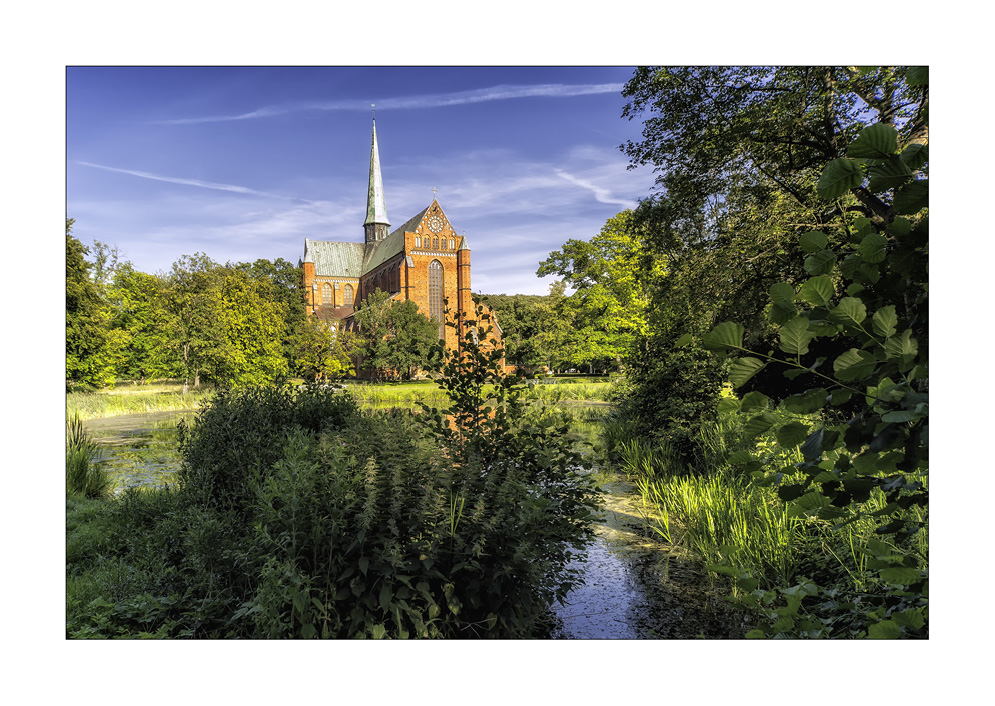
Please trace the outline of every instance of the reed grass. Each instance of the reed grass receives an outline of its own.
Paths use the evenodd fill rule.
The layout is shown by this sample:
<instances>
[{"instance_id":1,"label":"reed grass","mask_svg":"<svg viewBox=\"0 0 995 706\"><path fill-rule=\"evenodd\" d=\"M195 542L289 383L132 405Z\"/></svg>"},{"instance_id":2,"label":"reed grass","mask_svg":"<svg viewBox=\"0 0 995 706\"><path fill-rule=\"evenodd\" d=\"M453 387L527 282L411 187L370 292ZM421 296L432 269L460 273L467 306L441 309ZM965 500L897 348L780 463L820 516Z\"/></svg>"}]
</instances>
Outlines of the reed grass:
<instances>
[{"instance_id":1,"label":"reed grass","mask_svg":"<svg viewBox=\"0 0 995 706\"><path fill-rule=\"evenodd\" d=\"M103 463L97 446L84 431L82 421L78 415L74 415L67 423L66 486L68 494L89 498L97 498L105 496L113 485Z\"/></svg>"}]
</instances>

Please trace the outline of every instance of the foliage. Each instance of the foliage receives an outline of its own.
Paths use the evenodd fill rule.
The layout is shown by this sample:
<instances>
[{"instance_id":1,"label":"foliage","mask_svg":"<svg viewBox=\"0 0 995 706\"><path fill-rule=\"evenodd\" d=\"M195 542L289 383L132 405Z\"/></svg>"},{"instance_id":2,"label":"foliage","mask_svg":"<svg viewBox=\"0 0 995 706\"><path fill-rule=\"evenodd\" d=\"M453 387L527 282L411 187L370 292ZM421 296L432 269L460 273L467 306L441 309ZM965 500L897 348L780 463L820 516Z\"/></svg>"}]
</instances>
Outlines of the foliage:
<instances>
[{"instance_id":1,"label":"foliage","mask_svg":"<svg viewBox=\"0 0 995 706\"><path fill-rule=\"evenodd\" d=\"M312 316L307 318L298 330L295 339L294 357L296 370L304 376L316 380L338 380L352 375L356 372L352 357L357 354L360 343L355 333L342 329L338 329Z\"/></svg>"},{"instance_id":2,"label":"foliage","mask_svg":"<svg viewBox=\"0 0 995 706\"><path fill-rule=\"evenodd\" d=\"M496 363L502 352L486 350L486 329L461 320L461 353L448 352L450 407L423 412L362 413L344 391L314 385L221 390L191 427L181 426L183 460L178 491L127 492L105 512L66 506L70 568L67 578L67 630L69 637L520 637L537 635L551 603L578 581L571 559L591 538L592 489L557 415L527 411L521 399L525 387L501 379ZM507 410L489 417L484 401L502 396ZM466 421L462 428L448 426L445 419ZM492 432L501 443L496 446L483 436Z\"/></svg>"},{"instance_id":3,"label":"foliage","mask_svg":"<svg viewBox=\"0 0 995 706\"><path fill-rule=\"evenodd\" d=\"M776 345L776 325L766 317L765 304L771 286L784 281L797 286L806 261L813 263L826 253L809 253L800 246L799 236L811 230L826 231L829 249L845 246L846 234L829 227L842 214L877 218L888 209L884 201L867 188L858 188L847 202L822 200L817 190L825 163L844 156L845 147L873 117L896 127L905 142L920 142L927 133L928 96L926 87L908 79L903 68L783 67L674 67L638 69L622 93L630 100L622 114L630 119L643 116L643 139L622 145L634 165L651 164L657 169L659 193L643 201L632 216L642 249L667 265L666 276L654 277L644 268L642 278L651 298L647 335L628 372L626 417L639 428L666 428L682 405L707 408L721 371L696 354L670 353L680 342L698 350L702 336L719 321L731 321L743 326L745 344L760 351ZM763 370L750 381L751 389L777 399L795 393L795 383ZM843 353L832 339L815 341L819 354L834 358ZM678 432L687 426L684 419L677 424Z\"/></svg>"},{"instance_id":4,"label":"foliage","mask_svg":"<svg viewBox=\"0 0 995 706\"><path fill-rule=\"evenodd\" d=\"M570 240L541 263L537 272L539 276L555 274L564 278L564 283L575 290L569 300L575 319L573 327L577 332L570 343L569 363L579 367L586 364L604 369L609 361L616 369L630 354L636 337L645 333L647 308L649 299L645 284L663 276L663 264L642 248L639 236L635 231L633 213L627 210L608 220L600 233L588 241Z\"/></svg>"},{"instance_id":5,"label":"foliage","mask_svg":"<svg viewBox=\"0 0 995 706\"><path fill-rule=\"evenodd\" d=\"M361 367L372 370L375 379L410 379L423 364L431 348L439 339L439 325L419 312L417 304L410 300L396 301L390 293L378 290L364 298L355 314L362 341L357 351L363 357Z\"/></svg>"},{"instance_id":6,"label":"foliage","mask_svg":"<svg viewBox=\"0 0 995 706\"><path fill-rule=\"evenodd\" d=\"M196 387L202 374L221 385L245 386L270 382L287 373L288 366L282 352L286 311L284 302L273 296L271 280L255 276L241 267L217 265L201 252L191 256L183 256L173 265L165 295L170 345L179 353L186 379L192 378Z\"/></svg>"},{"instance_id":7,"label":"foliage","mask_svg":"<svg viewBox=\"0 0 995 706\"><path fill-rule=\"evenodd\" d=\"M77 388L90 389L101 386L112 379L114 368L114 355L118 339L109 332L107 324L109 316L103 301L100 286L90 279L90 266L84 257L90 250L72 235L73 219L66 218L66 390L70 391Z\"/></svg>"},{"instance_id":8,"label":"foliage","mask_svg":"<svg viewBox=\"0 0 995 706\"><path fill-rule=\"evenodd\" d=\"M124 333L125 337L121 361L117 368L118 377L137 379L173 377L182 373L181 361L170 346L167 312L163 305L167 285L160 277L136 271L128 261L115 267L113 279L107 290L107 300L112 312L111 327Z\"/></svg>"},{"instance_id":9,"label":"foliage","mask_svg":"<svg viewBox=\"0 0 995 706\"><path fill-rule=\"evenodd\" d=\"M89 498L98 498L107 494L112 483L101 462L98 448L85 432L82 421L78 415L74 415L67 421L66 480L67 494Z\"/></svg>"},{"instance_id":10,"label":"foliage","mask_svg":"<svg viewBox=\"0 0 995 706\"><path fill-rule=\"evenodd\" d=\"M837 200L843 211L848 203L876 201L885 207L870 218L849 213L836 224L846 244L838 248L824 231L806 232L798 241L808 255L804 267L809 276L797 285L778 283L770 288L768 315L777 328L779 356L750 350L743 342L743 327L731 321L718 324L703 341L707 348L721 354L737 353L730 366L730 381L740 387L767 364L785 365L787 377L809 379L808 388L783 400L779 408L796 416L824 412L822 422L795 419L776 428L778 447L800 451L801 461L765 472L769 459L763 454L742 460L744 468L776 486L793 516L812 516L844 525L872 517L877 537L865 545L868 571L876 575L875 592L856 601L806 581L783 594L789 599L785 608L774 607L776 596L756 589L752 597L767 608L772 621L757 634L864 635L875 637L925 636L928 622L928 560L917 549L916 537L926 531L928 455L928 238L926 148L921 142L902 143L899 131L882 121L862 130L847 148L846 156L833 160L824 169L817 188L825 198ZM747 426L758 435L776 424L764 395L753 393ZM846 349L826 366L828 358L812 353L812 343L825 338L844 342ZM833 408L846 410L847 422L837 422ZM830 616L821 620L811 611L830 610ZM872 498L883 498L883 506L868 506Z\"/></svg>"}]
</instances>

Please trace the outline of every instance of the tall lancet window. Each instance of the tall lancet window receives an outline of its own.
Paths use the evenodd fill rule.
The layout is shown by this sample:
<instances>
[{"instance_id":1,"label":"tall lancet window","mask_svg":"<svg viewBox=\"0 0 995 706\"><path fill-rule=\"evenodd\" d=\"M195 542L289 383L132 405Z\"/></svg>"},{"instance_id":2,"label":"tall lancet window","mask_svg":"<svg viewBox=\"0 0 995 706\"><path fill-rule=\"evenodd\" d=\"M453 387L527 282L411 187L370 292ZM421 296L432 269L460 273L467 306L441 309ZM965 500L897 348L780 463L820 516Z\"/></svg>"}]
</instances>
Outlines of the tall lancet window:
<instances>
[{"instance_id":1,"label":"tall lancet window","mask_svg":"<svg viewBox=\"0 0 995 706\"><path fill-rule=\"evenodd\" d=\"M354 293L353 288L351 284L346 284L344 290L344 306L348 307L353 305Z\"/></svg>"},{"instance_id":2,"label":"tall lancet window","mask_svg":"<svg viewBox=\"0 0 995 706\"><path fill-rule=\"evenodd\" d=\"M443 303L444 295L444 273L442 264L437 260L433 260L429 266L429 292L430 314L431 318L439 322L439 333L440 339L445 339L444 316L444 307Z\"/></svg>"},{"instance_id":3,"label":"tall lancet window","mask_svg":"<svg viewBox=\"0 0 995 706\"><path fill-rule=\"evenodd\" d=\"M332 289L330 283L325 283L322 287L322 304L327 305L332 304Z\"/></svg>"}]
</instances>

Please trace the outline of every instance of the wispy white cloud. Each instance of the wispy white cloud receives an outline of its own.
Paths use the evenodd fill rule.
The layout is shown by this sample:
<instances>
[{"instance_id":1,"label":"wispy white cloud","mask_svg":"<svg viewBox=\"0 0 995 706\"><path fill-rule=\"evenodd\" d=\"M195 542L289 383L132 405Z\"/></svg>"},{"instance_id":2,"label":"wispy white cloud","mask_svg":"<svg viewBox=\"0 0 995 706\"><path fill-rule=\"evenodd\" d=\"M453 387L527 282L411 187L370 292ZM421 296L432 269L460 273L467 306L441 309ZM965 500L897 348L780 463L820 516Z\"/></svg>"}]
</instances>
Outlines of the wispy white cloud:
<instances>
[{"instance_id":1,"label":"wispy white cloud","mask_svg":"<svg viewBox=\"0 0 995 706\"><path fill-rule=\"evenodd\" d=\"M264 192L242 186L176 177L164 176L142 171L106 166L83 161L75 162L80 165L112 172L121 173L142 178L195 187L216 190L294 201L306 201L298 198Z\"/></svg>"},{"instance_id":2,"label":"wispy white cloud","mask_svg":"<svg viewBox=\"0 0 995 706\"><path fill-rule=\"evenodd\" d=\"M392 110L427 109L493 101L537 97L561 98L596 94L619 93L624 85L620 83L602 84L541 84L529 86L517 85L504 85L445 94L434 94L382 99L375 103L376 108ZM375 104L362 100L342 100L269 106L241 114L170 119L155 122L173 125L248 120L304 111L367 111Z\"/></svg>"},{"instance_id":3,"label":"wispy white cloud","mask_svg":"<svg viewBox=\"0 0 995 706\"><path fill-rule=\"evenodd\" d=\"M557 168L556 174L567 181L585 189L590 190L594 195L596 200L602 203L609 204L619 205L625 208L635 208L638 204L634 201L615 197L610 190L596 185L588 180L577 177Z\"/></svg>"}]
</instances>

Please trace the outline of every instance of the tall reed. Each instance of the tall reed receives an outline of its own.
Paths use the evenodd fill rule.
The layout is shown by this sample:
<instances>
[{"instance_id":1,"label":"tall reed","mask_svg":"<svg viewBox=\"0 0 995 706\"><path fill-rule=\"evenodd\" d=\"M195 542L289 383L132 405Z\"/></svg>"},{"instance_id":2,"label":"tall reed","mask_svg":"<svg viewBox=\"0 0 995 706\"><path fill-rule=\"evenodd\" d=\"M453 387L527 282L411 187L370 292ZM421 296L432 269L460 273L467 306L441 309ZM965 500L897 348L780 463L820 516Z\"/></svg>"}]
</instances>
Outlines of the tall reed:
<instances>
[{"instance_id":1,"label":"tall reed","mask_svg":"<svg viewBox=\"0 0 995 706\"><path fill-rule=\"evenodd\" d=\"M112 486L112 482L104 466L97 445L86 435L80 415L73 415L67 423L66 480L68 494L91 498L97 498L106 495Z\"/></svg>"}]
</instances>

